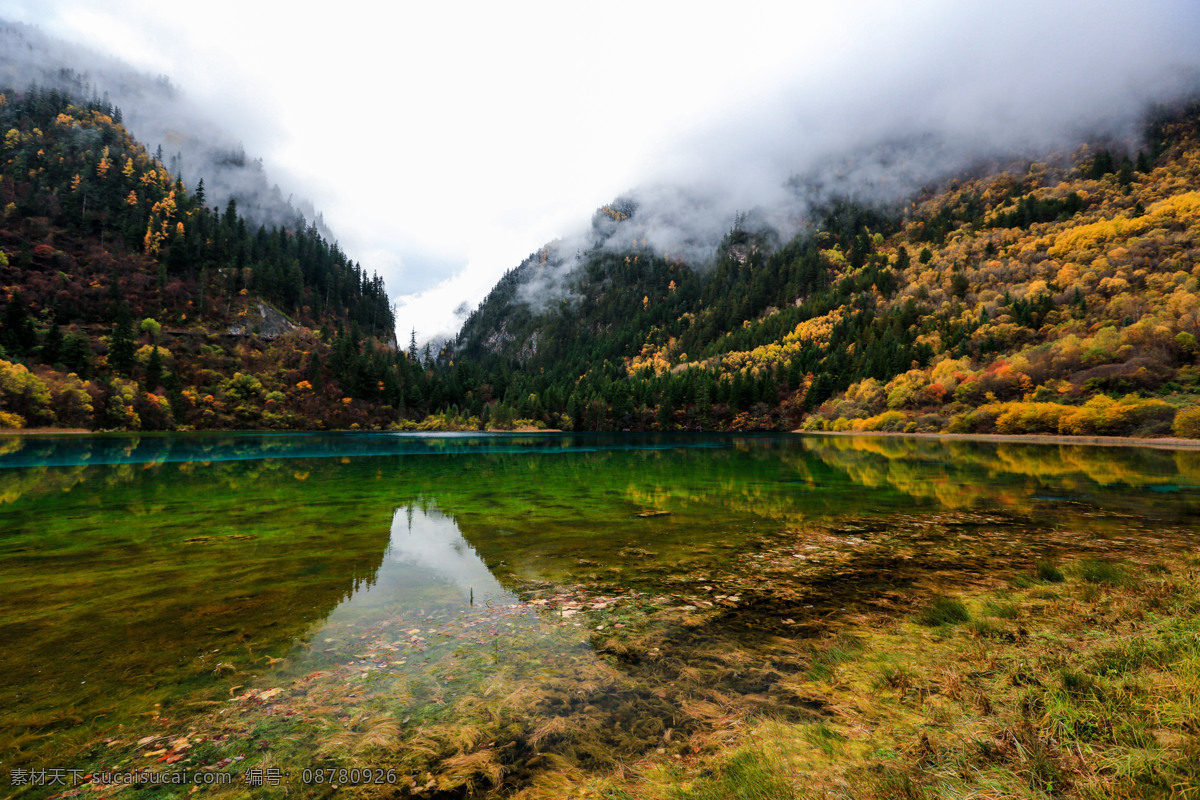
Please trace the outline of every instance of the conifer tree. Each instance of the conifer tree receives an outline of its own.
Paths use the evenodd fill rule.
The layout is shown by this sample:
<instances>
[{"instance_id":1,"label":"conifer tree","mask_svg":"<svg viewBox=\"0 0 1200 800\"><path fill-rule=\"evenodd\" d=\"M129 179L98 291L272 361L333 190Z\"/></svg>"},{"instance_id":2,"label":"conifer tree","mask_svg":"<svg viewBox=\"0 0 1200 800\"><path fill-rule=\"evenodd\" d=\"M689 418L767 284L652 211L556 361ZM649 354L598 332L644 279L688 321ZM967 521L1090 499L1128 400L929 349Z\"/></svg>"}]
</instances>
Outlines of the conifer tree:
<instances>
[{"instance_id":1,"label":"conifer tree","mask_svg":"<svg viewBox=\"0 0 1200 800\"><path fill-rule=\"evenodd\" d=\"M151 350L147 363L145 371L145 387L148 391L152 391L162 385L163 373L162 361L159 353L159 349L157 345L152 343Z\"/></svg>"},{"instance_id":2,"label":"conifer tree","mask_svg":"<svg viewBox=\"0 0 1200 800\"><path fill-rule=\"evenodd\" d=\"M134 358L134 340L132 326L132 318L128 305L122 301L118 307L109 344L108 364L112 370L122 373L128 373L132 366Z\"/></svg>"},{"instance_id":3,"label":"conifer tree","mask_svg":"<svg viewBox=\"0 0 1200 800\"><path fill-rule=\"evenodd\" d=\"M51 325L47 333L43 342L41 355L44 362L48 364L54 364L58 362L62 354L63 342L63 335L57 320L54 320Z\"/></svg>"}]
</instances>

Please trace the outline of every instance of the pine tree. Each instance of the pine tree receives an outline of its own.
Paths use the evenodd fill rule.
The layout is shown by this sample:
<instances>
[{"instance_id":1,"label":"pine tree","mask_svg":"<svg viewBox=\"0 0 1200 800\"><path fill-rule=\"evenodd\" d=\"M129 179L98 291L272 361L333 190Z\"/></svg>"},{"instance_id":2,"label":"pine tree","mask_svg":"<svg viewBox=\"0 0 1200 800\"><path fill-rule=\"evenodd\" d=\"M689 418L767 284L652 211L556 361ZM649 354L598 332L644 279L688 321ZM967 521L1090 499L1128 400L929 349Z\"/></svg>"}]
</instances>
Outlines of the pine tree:
<instances>
[{"instance_id":1,"label":"pine tree","mask_svg":"<svg viewBox=\"0 0 1200 800\"><path fill-rule=\"evenodd\" d=\"M1122 157L1116 173L1118 184L1127 188L1131 185L1134 172L1134 165L1127 155Z\"/></svg>"},{"instance_id":2,"label":"pine tree","mask_svg":"<svg viewBox=\"0 0 1200 800\"><path fill-rule=\"evenodd\" d=\"M159 349L156 344L152 344L150 353L145 370L145 387L148 391L152 391L162 385L163 375L162 361L159 353Z\"/></svg>"},{"instance_id":3,"label":"pine tree","mask_svg":"<svg viewBox=\"0 0 1200 800\"><path fill-rule=\"evenodd\" d=\"M3 321L0 325L0 343L12 355L23 356L27 354L36 343L36 332L27 313L25 299L18 293L14 293L6 307Z\"/></svg>"},{"instance_id":4,"label":"pine tree","mask_svg":"<svg viewBox=\"0 0 1200 800\"><path fill-rule=\"evenodd\" d=\"M80 378L88 378L91 372L91 363L92 353L90 341L84 334L68 333L64 338L60 359L69 371L76 373Z\"/></svg>"},{"instance_id":5,"label":"pine tree","mask_svg":"<svg viewBox=\"0 0 1200 800\"><path fill-rule=\"evenodd\" d=\"M52 365L58 362L62 355L63 341L63 334L56 319L52 323L43 341L41 357L44 362Z\"/></svg>"},{"instance_id":6,"label":"pine tree","mask_svg":"<svg viewBox=\"0 0 1200 800\"><path fill-rule=\"evenodd\" d=\"M1090 173L1090 177L1097 180L1101 178L1105 175L1113 173L1115 169L1114 160L1110 152L1106 149L1101 149L1095 155Z\"/></svg>"},{"instance_id":7,"label":"pine tree","mask_svg":"<svg viewBox=\"0 0 1200 800\"><path fill-rule=\"evenodd\" d=\"M121 302L118 308L109 345L108 364L113 371L124 373L128 373L132 366L134 358L134 340L132 326L132 319L129 308L125 302Z\"/></svg>"}]
</instances>

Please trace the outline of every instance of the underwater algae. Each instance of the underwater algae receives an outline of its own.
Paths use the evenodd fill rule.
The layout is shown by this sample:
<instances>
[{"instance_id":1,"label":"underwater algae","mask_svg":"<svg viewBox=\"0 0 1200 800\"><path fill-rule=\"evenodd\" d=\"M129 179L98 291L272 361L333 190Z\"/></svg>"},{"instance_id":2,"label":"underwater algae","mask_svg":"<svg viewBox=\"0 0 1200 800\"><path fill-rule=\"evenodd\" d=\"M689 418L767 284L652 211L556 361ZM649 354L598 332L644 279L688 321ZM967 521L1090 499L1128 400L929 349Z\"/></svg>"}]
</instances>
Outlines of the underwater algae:
<instances>
[{"instance_id":1,"label":"underwater algae","mask_svg":"<svg viewBox=\"0 0 1200 800\"><path fill-rule=\"evenodd\" d=\"M1039 564L1183 559L1194 550L1195 464L1174 452L902 440L778 437L442 437L348 437L152 438L105 444L98 466L38 441L18 465L0 467L3 640L3 771L69 768L88 773L187 774L193 783L158 788L167 797L197 791L226 795L564 796L569 792L707 791L710 775L757 725L787 726L806 754L842 751L844 707L826 679L879 654L870 632L916 619L937 597L965 597L1044 584ZM976 616L952 626L973 641L992 642L992 630ZM13 790L29 797L65 796L73 788L26 783ZM743 755L729 774L753 775L759 761ZM899 665L879 687L913 683ZM230 775L229 784L196 784L201 773ZM654 764L676 765L657 785ZM767 759L798 769L795 754ZM785 781L801 797L798 771Z\"/></svg>"}]
</instances>

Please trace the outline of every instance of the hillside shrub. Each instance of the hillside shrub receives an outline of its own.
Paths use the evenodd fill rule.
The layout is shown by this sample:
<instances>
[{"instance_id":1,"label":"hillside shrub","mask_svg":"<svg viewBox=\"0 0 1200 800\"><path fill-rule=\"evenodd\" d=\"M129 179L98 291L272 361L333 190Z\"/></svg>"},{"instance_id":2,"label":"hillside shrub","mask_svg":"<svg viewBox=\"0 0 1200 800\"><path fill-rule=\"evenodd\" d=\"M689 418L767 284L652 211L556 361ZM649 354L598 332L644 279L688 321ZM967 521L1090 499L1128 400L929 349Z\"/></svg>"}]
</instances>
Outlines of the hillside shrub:
<instances>
[{"instance_id":1,"label":"hillside shrub","mask_svg":"<svg viewBox=\"0 0 1200 800\"><path fill-rule=\"evenodd\" d=\"M868 431L901 432L908 422L906 415L898 411L888 411L861 421L861 428L855 424L856 429Z\"/></svg>"},{"instance_id":2,"label":"hillside shrub","mask_svg":"<svg viewBox=\"0 0 1200 800\"><path fill-rule=\"evenodd\" d=\"M1176 413L1172 427L1173 435L1183 438L1200 439L1200 405L1195 405L1180 410Z\"/></svg>"}]
</instances>

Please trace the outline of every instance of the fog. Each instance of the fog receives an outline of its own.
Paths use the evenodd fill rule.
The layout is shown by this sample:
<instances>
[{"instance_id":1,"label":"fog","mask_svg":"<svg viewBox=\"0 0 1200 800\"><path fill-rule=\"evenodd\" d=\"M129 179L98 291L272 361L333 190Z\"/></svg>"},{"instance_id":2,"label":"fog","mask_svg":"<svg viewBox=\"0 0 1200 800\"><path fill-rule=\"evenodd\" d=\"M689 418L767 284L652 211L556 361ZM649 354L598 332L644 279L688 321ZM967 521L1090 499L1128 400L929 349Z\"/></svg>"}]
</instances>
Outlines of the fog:
<instances>
[{"instance_id":1,"label":"fog","mask_svg":"<svg viewBox=\"0 0 1200 800\"><path fill-rule=\"evenodd\" d=\"M518 296L536 311L573 296L569 285L582 253L595 246L620 251L641 244L702 269L712 263L717 246L740 214L788 239L813 218L813 211L840 197L877 205L894 203L931 184L973 168L1018 164L1024 159L1065 157L1084 142L1107 141L1134 151L1141 146L1141 123L1152 106L1197 93L1200 83L1200 8L1188 3L1021 3L995 8L950 8L934 2L912 7L912 14L886 30L866 28L856 46L804 67L768 92L749 86L746 98L669 148L645 181L620 196L635 211L628 222L584 222L552 245L547 265L531 270Z\"/></svg>"},{"instance_id":2,"label":"fog","mask_svg":"<svg viewBox=\"0 0 1200 800\"><path fill-rule=\"evenodd\" d=\"M0 20L0 84L21 91L33 86L64 90L79 102L104 99L120 109L126 129L154 155L161 149L162 162L174 176L182 178L190 192L203 180L207 204L223 208L231 198L236 200L238 211L253 225L280 226L294 230L303 225L313 225L331 242L334 236L310 201L285 192L270 180L260 158L248 156L239 138L217 125L206 110L198 107L166 75L154 76L137 71L118 59L47 36L36 27Z\"/></svg>"}]
</instances>

